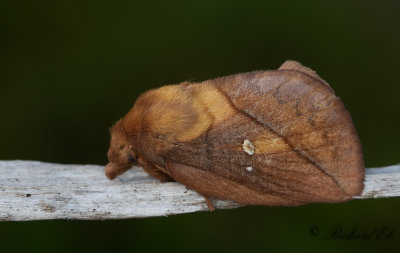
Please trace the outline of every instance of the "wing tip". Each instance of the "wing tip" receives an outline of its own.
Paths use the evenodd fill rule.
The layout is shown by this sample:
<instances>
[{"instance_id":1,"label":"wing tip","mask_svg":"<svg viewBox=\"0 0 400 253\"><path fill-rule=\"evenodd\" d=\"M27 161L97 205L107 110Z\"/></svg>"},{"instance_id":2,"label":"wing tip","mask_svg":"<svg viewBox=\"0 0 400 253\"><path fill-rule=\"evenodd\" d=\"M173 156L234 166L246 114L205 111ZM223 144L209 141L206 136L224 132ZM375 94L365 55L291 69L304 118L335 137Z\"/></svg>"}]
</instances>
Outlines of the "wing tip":
<instances>
[{"instance_id":1,"label":"wing tip","mask_svg":"<svg viewBox=\"0 0 400 253\"><path fill-rule=\"evenodd\" d=\"M334 91L327 82L320 77L314 70L301 64L300 62L293 60L287 60L277 69L280 70L287 70L299 72L315 79L321 82L334 94Z\"/></svg>"}]
</instances>

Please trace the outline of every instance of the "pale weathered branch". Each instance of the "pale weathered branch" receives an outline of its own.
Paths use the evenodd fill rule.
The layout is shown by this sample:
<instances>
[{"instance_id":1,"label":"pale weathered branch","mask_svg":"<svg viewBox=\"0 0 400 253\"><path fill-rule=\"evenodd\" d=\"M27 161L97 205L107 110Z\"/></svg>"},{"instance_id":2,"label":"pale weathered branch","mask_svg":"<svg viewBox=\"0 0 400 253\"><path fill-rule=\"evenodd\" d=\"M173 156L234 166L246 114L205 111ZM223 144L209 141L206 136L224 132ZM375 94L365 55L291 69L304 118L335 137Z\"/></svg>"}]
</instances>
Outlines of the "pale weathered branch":
<instances>
[{"instance_id":1,"label":"pale weathered branch","mask_svg":"<svg viewBox=\"0 0 400 253\"><path fill-rule=\"evenodd\" d=\"M178 183L161 183L151 177L140 168L135 167L123 175L113 181L108 180L104 174L104 167L95 165L71 165L55 164L32 161L0 161L0 220L7 220L11 221L24 220L69 219L101 220L106 219L119 219L145 217L160 216L208 210L207 204L202 196ZM367 174L365 182L365 189L362 195L354 198L361 199L400 196L400 165L367 169ZM230 201L213 200L216 209L239 207L239 205Z\"/></svg>"}]
</instances>

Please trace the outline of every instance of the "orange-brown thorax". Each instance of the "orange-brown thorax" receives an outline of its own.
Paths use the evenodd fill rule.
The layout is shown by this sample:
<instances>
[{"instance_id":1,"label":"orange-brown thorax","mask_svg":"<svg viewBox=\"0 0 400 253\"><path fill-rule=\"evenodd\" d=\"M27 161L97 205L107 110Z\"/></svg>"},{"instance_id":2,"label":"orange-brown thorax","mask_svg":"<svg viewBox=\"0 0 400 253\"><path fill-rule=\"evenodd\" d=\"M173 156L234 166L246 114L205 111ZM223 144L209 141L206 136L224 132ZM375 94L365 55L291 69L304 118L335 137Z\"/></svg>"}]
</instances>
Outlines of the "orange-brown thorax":
<instances>
[{"instance_id":1,"label":"orange-brown thorax","mask_svg":"<svg viewBox=\"0 0 400 253\"><path fill-rule=\"evenodd\" d=\"M137 160L140 166L143 166L143 161L153 161L158 166L164 167L164 161L158 154L162 153L172 147L175 143L190 141L198 137L206 131L210 127L212 123L217 124L228 118L234 111L225 98L215 87L206 82L199 84L195 84L183 83L179 85L170 85L147 91L138 98L133 108L111 128L111 141L108 153L109 163L106 168L106 175L111 179L123 173L133 165L133 159Z\"/></svg>"}]
</instances>

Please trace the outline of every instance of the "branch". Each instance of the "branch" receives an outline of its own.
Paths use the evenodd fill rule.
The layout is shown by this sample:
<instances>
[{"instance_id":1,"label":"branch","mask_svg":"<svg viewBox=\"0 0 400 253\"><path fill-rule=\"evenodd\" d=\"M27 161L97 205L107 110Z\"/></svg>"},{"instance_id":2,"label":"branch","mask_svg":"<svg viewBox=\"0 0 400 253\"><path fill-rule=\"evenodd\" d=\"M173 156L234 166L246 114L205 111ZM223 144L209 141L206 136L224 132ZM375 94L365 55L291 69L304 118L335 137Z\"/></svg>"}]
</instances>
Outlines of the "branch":
<instances>
[{"instance_id":1,"label":"branch","mask_svg":"<svg viewBox=\"0 0 400 253\"><path fill-rule=\"evenodd\" d=\"M0 161L0 221L37 220L60 219L72 219L95 220L136 218L158 216L162 216L208 210L206 202L202 196L180 184L174 182L162 183L151 177L140 168L135 167L113 181L108 180L104 174L104 167L95 165L71 165L55 164L32 161ZM359 199L400 196L400 165L380 168L371 168L366 170L365 190L362 195L354 198ZM212 200L217 209L233 208L241 206L231 201L214 200Z\"/></svg>"}]
</instances>

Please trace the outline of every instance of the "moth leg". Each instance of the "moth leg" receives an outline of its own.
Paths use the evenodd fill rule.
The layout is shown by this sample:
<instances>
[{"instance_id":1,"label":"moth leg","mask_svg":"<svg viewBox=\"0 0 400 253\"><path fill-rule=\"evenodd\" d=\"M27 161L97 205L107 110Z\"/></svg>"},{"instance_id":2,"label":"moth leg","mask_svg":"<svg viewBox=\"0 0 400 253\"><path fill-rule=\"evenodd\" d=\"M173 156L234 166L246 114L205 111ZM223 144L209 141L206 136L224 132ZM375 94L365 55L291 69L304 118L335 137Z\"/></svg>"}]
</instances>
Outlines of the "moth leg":
<instances>
[{"instance_id":1,"label":"moth leg","mask_svg":"<svg viewBox=\"0 0 400 253\"><path fill-rule=\"evenodd\" d=\"M174 181L174 179L160 169L156 167L152 164L146 161L139 161L138 159L139 163L139 164L143 169L145 171L152 176L162 182L170 182Z\"/></svg>"},{"instance_id":2,"label":"moth leg","mask_svg":"<svg viewBox=\"0 0 400 253\"><path fill-rule=\"evenodd\" d=\"M210 213L211 212L215 210L215 208L210 198L207 197L203 195L203 196L205 199L207 203L207 205L209 209Z\"/></svg>"},{"instance_id":3,"label":"moth leg","mask_svg":"<svg viewBox=\"0 0 400 253\"><path fill-rule=\"evenodd\" d=\"M111 180L112 180L116 177L122 174L126 171L131 168L131 165L118 166L118 165L112 163L108 163L105 168L105 172L107 177Z\"/></svg>"}]
</instances>

